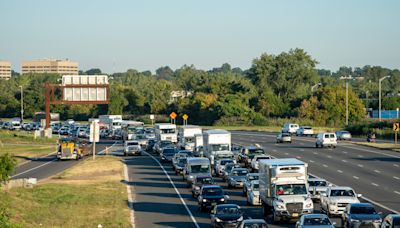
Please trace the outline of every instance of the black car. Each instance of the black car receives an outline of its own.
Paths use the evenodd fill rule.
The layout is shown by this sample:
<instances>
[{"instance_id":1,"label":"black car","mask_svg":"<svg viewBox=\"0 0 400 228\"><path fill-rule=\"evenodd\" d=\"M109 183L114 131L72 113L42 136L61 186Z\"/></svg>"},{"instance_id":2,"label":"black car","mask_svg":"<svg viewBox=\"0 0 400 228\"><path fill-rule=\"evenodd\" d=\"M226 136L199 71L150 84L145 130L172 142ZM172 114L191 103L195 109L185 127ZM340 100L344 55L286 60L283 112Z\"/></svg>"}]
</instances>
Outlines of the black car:
<instances>
[{"instance_id":1,"label":"black car","mask_svg":"<svg viewBox=\"0 0 400 228\"><path fill-rule=\"evenodd\" d=\"M151 151L152 151L154 146L156 142L156 139L148 139L146 146L146 151L150 152Z\"/></svg>"},{"instance_id":2,"label":"black car","mask_svg":"<svg viewBox=\"0 0 400 228\"><path fill-rule=\"evenodd\" d=\"M198 202L200 207L200 211L203 211L208 208L211 208L219 204L221 204L225 203L227 198L224 194L222 187L217 185L203 185L200 192L198 199Z\"/></svg>"},{"instance_id":3,"label":"black car","mask_svg":"<svg viewBox=\"0 0 400 228\"><path fill-rule=\"evenodd\" d=\"M200 193L202 186L208 185L212 185L214 184L214 180L211 175L200 175L202 176L197 176L192 184L192 194L193 198L197 198Z\"/></svg>"},{"instance_id":4,"label":"black car","mask_svg":"<svg viewBox=\"0 0 400 228\"><path fill-rule=\"evenodd\" d=\"M366 226L364 227L372 227L379 228L381 225L382 220L380 216L376 211L373 205L369 203L354 203L347 205L347 206L344 213L343 214L343 223L344 227L349 228Z\"/></svg>"},{"instance_id":5,"label":"black car","mask_svg":"<svg viewBox=\"0 0 400 228\"><path fill-rule=\"evenodd\" d=\"M214 227L238 227L239 225L243 220L243 213L238 205L234 204L222 204L224 205L219 205L215 206L211 212L211 226Z\"/></svg>"},{"instance_id":6,"label":"black car","mask_svg":"<svg viewBox=\"0 0 400 228\"><path fill-rule=\"evenodd\" d=\"M172 159L175 153L176 153L176 149L173 147L167 147L163 148L160 154L161 162L172 162Z\"/></svg>"}]
</instances>

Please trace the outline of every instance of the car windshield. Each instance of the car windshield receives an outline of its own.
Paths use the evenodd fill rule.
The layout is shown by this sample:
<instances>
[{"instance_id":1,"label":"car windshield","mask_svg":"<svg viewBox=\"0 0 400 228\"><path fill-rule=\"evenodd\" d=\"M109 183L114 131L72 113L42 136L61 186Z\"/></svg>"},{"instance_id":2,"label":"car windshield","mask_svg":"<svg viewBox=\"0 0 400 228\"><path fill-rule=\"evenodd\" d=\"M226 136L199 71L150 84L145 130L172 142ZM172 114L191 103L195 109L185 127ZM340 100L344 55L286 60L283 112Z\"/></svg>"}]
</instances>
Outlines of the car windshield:
<instances>
[{"instance_id":1,"label":"car windshield","mask_svg":"<svg viewBox=\"0 0 400 228\"><path fill-rule=\"evenodd\" d=\"M166 134L175 133L175 129L161 129L160 131L164 134Z\"/></svg>"},{"instance_id":2,"label":"car windshield","mask_svg":"<svg viewBox=\"0 0 400 228\"><path fill-rule=\"evenodd\" d=\"M247 178L250 180L258 180L259 178L259 176L257 175L251 175Z\"/></svg>"},{"instance_id":3,"label":"car windshield","mask_svg":"<svg viewBox=\"0 0 400 228\"><path fill-rule=\"evenodd\" d=\"M324 225L331 225L331 223L329 219L325 217L326 218L305 218L304 221L304 225L317 225L315 226Z\"/></svg>"},{"instance_id":4,"label":"car windshield","mask_svg":"<svg viewBox=\"0 0 400 228\"><path fill-rule=\"evenodd\" d=\"M253 190L257 190L255 191L259 190L259 184L253 184Z\"/></svg>"},{"instance_id":5,"label":"car windshield","mask_svg":"<svg viewBox=\"0 0 400 228\"><path fill-rule=\"evenodd\" d=\"M229 163L227 165L226 163L225 170L229 172L230 171L236 166L240 166L241 165L237 165Z\"/></svg>"},{"instance_id":6,"label":"car windshield","mask_svg":"<svg viewBox=\"0 0 400 228\"><path fill-rule=\"evenodd\" d=\"M207 196L219 196L223 195L223 191L222 189L218 187L219 188L204 188L202 194L202 195Z\"/></svg>"},{"instance_id":7,"label":"car windshield","mask_svg":"<svg viewBox=\"0 0 400 228\"><path fill-rule=\"evenodd\" d=\"M265 228L268 226L265 223L261 222L249 222L251 223L247 223L243 225L243 228Z\"/></svg>"},{"instance_id":8,"label":"car windshield","mask_svg":"<svg viewBox=\"0 0 400 228\"><path fill-rule=\"evenodd\" d=\"M249 156L250 155L256 156L254 155L264 154L264 150L260 149L249 149L248 152Z\"/></svg>"},{"instance_id":9,"label":"car windshield","mask_svg":"<svg viewBox=\"0 0 400 228\"><path fill-rule=\"evenodd\" d=\"M277 195L302 195L307 194L306 185L302 184L289 184L285 185L281 185L277 186Z\"/></svg>"},{"instance_id":10,"label":"car windshield","mask_svg":"<svg viewBox=\"0 0 400 228\"><path fill-rule=\"evenodd\" d=\"M393 222L394 228L400 228L400 218L393 218Z\"/></svg>"},{"instance_id":11,"label":"car windshield","mask_svg":"<svg viewBox=\"0 0 400 228\"><path fill-rule=\"evenodd\" d=\"M126 146L134 146L139 145L138 142L130 142L126 144L128 145Z\"/></svg>"},{"instance_id":12,"label":"car windshield","mask_svg":"<svg viewBox=\"0 0 400 228\"><path fill-rule=\"evenodd\" d=\"M352 206L350 209L350 213L353 214L376 214L376 212L374 208L369 206Z\"/></svg>"},{"instance_id":13,"label":"car windshield","mask_svg":"<svg viewBox=\"0 0 400 228\"><path fill-rule=\"evenodd\" d=\"M246 170L233 170L231 174L233 175L231 176L244 176L249 172Z\"/></svg>"},{"instance_id":14,"label":"car windshield","mask_svg":"<svg viewBox=\"0 0 400 228\"><path fill-rule=\"evenodd\" d=\"M161 147L172 144L172 142L170 141L161 141L160 145Z\"/></svg>"},{"instance_id":15,"label":"car windshield","mask_svg":"<svg viewBox=\"0 0 400 228\"><path fill-rule=\"evenodd\" d=\"M213 144L215 145L211 145L211 151L229 151L229 145L227 144Z\"/></svg>"},{"instance_id":16,"label":"car windshield","mask_svg":"<svg viewBox=\"0 0 400 228\"><path fill-rule=\"evenodd\" d=\"M327 186L327 182L325 181L309 181L308 184L309 182L309 186L315 187L320 186Z\"/></svg>"},{"instance_id":17,"label":"car windshield","mask_svg":"<svg viewBox=\"0 0 400 228\"><path fill-rule=\"evenodd\" d=\"M270 157L266 157L268 156L264 157L257 157L256 161L257 159L257 161L265 159L270 159Z\"/></svg>"},{"instance_id":18,"label":"car windshield","mask_svg":"<svg viewBox=\"0 0 400 228\"><path fill-rule=\"evenodd\" d=\"M331 190L331 194L329 195L334 196L339 196L337 197L343 196L354 197L355 195L353 191L354 190Z\"/></svg>"},{"instance_id":19,"label":"car windshield","mask_svg":"<svg viewBox=\"0 0 400 228\"><path fill-rule=\"evenodd\" d=\"M213 183L213 179L210 177L201 177L196 179L197 183L207 184L211 184Z\"/></svg>"},{"instance_id":20,"label":"car windshield","mask_svg":"<svg viewBox=\"0 0 400 228\"><path fill-rule=\"evenodd\" d=\"M171 155L175 154L175 149L170 149L168 148L163 150L163 154L167 155Z\"/></svg>"},{"instance_id":21,"label":"car windshield","mask_svg":"<svg viewBox=\"0 0 400 228\"><path fill-rule=\"evenodd\" d=\"M136 137L134 138L139 139L146 139L145 135L136 135Z\"/></svg>"},{"instance_id":22,"label":"car windshield","mask_svg":"<svg viewBox=\"0 0 400 228\"><path fill-rule=\"evenodd\" d=\"M221 160L220 163L222 165L226 165L227 163L231 163L234 161L232 160Z\"/></svg>"},{"instance_id":23,"label":"car windshield","mask_svg":"<svg viewBox=\"0 0 400 228\"><path fill-rule=\"evenodd\" d=\"M208 173L209 171L209 166L207 165L191 165L191 169L193 173Z\"/></svg>"},{"instance_id":24,"label":"car windshield","mask_svg":"<svg viewBox=\"0 0 400 228\"><path fill-rule=\"evenodd\" d=\"M234 215L239 214L241 213L240 209L236 206L229 207L225 206L223 207L219 207L218 206L217 211L216 213L220 215Z\"/></svg>"},{"instance_id":25,"label":"car windshield","mask_svg":"<svg viewBox=\"0 0 400 228\"><path fill-rule=\"evenodd\" d=\"M179 159L178 164L180 167L186 166L184 165L187 163L187 159L185 158L181 158L183 159Z\"/></svg>"}]
</instances>

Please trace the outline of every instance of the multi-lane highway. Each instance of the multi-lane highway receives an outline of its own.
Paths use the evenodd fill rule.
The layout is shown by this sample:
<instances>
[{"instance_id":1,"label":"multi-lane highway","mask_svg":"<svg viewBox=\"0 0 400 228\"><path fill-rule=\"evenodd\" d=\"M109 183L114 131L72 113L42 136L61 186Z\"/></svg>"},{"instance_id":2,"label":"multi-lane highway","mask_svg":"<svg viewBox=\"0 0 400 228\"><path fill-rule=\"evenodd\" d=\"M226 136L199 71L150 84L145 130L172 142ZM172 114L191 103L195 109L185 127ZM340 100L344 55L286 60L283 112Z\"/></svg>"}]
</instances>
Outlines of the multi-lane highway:
<instances>
[{"instance_id":1,"label":"multi-lane highway","mask_svg":"<svg viewBox=\"0 0 400 228\"><path fill-rule=\"evenodd\" d=\"M369 200L376 205L377 210L386 214L391 211L396 212L400 211L400 155L394 152L369 148L343 142L335 149L316 149L314 138L295 137L292 144L276 144L275 135L268 133L246 132L232 132L232 142L244 145L259 144L265 148L266 152L277 158L294 157L300 159L308 163L312 174L326 179L336 185L352 186L358 193L363 194L363 201ZM130 157L125 160L128 167L129 179L128 184L132 191L132 206L134 213L134 219L136 227L209 227L210 223L209 213L199 211L196 200L192 198L189 190L181 176L175 175L170 164L159 164L156 155L151 153L140 157ZM226 184L221 179L217 178L217 183L224 187L225 191L230 197L229 202L242 206L246 217L255 218L263 218L260 206L247 206L245 197L241 195L241 189L228 190ZM293 227L295 224L270 224L270 227ZM332 219L337 222L337 226L342 225L339 218ZM315 212L319 212L319 207L317 203Z\"/></svg>"}]
</instances>

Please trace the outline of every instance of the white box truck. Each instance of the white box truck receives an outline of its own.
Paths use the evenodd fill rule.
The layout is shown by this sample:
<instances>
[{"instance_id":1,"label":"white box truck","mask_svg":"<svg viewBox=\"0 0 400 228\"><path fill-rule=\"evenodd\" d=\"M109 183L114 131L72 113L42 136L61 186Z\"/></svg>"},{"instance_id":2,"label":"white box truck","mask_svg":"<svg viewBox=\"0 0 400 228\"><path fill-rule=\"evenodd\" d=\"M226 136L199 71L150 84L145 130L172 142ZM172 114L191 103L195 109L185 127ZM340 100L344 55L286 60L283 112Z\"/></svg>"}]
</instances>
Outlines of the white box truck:
<instances>
[{"instance_id":1,"label":"white box truck","mask_svg":"<svg viewBox=\"0 0 400 228\"><path fill-rule=\"evenodd\" d=\"M308 192L308 173L307 175L308 164L294 158L286 158L282 159L260 160L259 167L259 175L260 197L262 202L263 210L265 216L272 214L274 222L278 222L282 220L298 219L303 214L313 213L313 202Z\"/></svg>"},{"instance_id":2,"label":"white box truck","mask_svg":"<svg viewBox=\"0 0 400 228\"><path fill-rule=\"evenodd\" d=\"M232 151L231 153L231 134L229 131L217 129L215 130L209 130L204 132L203 135L203 143L204 155L209 158L212 166L214 165L216 159L217 160L223 158L234 158L234 155Z\"/></svg>"},{"instance_id":3,"label":"white box truck","mask_svg":"<svg viewBox=\"0 0 400 228\"><path fill-rule=\"evenodd\" d=\"M190 125L183 125L185 126L181 126L178 130L178 147L184 150L187 150L194 151L195 143L195 135L202 134L202 129L200 126Z\"/></svg>"},{"instance_id":4,"label":"white box truck","mask_svg":"<svg viewBox=\"0 0 400 228\"><path fill-rule=\"evenodd\" d=\"M177 143L177 137L176 126L175 124L165 123L158 123L156 124L155 125L155 133L157 140L161 141L168 140L172 142L173 143Z\"/></svg>"},{"instance_id":5,"label":"white box truck","mask_svg":"<svg viewBox=\"0 0 400 228\"><path fill-rule=\"evenodd\" d=\"M204 154L202 153L204 152L203 145L203 134L197 134L196 133L195 138L194 155L198 157L203 157Z\"/></svg>"}]
</instances>

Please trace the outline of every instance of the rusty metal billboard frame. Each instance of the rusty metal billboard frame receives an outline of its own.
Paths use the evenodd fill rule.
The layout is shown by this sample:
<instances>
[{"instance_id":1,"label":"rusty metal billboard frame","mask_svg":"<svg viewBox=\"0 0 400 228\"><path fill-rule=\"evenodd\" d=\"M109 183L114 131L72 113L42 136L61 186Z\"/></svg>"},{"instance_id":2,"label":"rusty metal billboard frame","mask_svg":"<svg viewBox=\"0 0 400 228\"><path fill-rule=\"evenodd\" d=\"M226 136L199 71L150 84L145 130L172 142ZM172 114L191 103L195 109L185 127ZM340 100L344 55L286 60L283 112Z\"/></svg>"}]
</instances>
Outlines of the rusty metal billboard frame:
<instances>
[{"instance_id":1,"label":"rusty metal billboard frame","mask_svg":"<svg viewBox=\"0 0 400 228\"><path fill-rule=\"evenodd\" d=\"M45 86L45 106L46 120L46 124L45 129L50 128L50 105L53 104L59 105L64 104L109 104L110 102L110 85L108 84L87 84L83 85L75 84L68 85L56 84L45 83L44 88ZM64 88L106 88L106 100L102 101L73 101L65 100L64 95ZM62 90L61 91L61 99L57 99L55 95L55 90L57 90L58 89Z\"/></svg>"}]
</instances>

